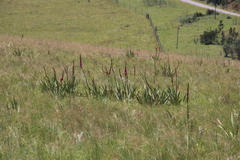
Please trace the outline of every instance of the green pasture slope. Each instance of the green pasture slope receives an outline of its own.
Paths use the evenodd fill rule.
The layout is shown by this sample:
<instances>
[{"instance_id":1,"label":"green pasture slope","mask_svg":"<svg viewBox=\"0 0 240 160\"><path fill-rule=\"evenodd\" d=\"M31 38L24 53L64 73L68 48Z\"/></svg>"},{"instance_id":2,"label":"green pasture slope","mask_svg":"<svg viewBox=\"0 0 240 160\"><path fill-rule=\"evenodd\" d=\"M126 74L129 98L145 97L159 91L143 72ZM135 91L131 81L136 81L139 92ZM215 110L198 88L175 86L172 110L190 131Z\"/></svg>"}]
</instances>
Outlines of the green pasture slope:
<instances>
[{"instance_id":1,"label":"green pasture slope","mask_svg":"<svg viewBox=\"0 0 240 160\"><path fill-rule=\"evenodd\" d=\"M206 14L206 9L198 7L185 3L184 3L179 0L165 0L166 5L148 7L143 4L143 0L120 0L120 4L129 8L133 11L137 10L138 13L149 13L152 19L154 24L157 28L159 37L166 52L172 52L184 54L201 56L210 57L219 57L222 52L221 46L215 45L207 45L205 46L200 44L199 41L200 36L203 32L208 30L217 28L220 20L222 20L224 24L224 30L227 33L230 27L235 27L238 32L240 32L240 26L239 28L240 21L239 17L230 16L232 19L227 19L228 15L222 14L218 15L216 20L214 19L214 15L201 17L199 21L192 23L181 25L180 20L192 17L194 13L199 12ZM178 26L180 28L179 33L178 48L176 48L177 40L177 30Z\"/></svg>"},{"instance_id":2,"label":"green pasture slope","mask_svg":"<svg viewBox=\"0 0 240 160\"><path fill-rule=\"evenodd\" d=\"M9 0L2 0L0 3L0 22L1 20L0 34L9 35L21 36L22 34L26 37L31 37L43 39L71 42L77 42L85 44L102 45L120 48L128 48L143 49L147 50L147 47L152 48L156 47L156 44L152 35L152 31L148 21L143 16L137 15L132 12L127 10L110 0L94 0L90 3L84 0L69 0L65 1L51 0L52 1L45 0L41 1L37 0L30 0L32 1L24 0L15 1Z\"/></svg>"},{"instance_id":3,"label":"green pasture slope","mask_svg":"<svg viewBox=\"0 0 240 160\"><path fill-rule=\"evenodd\" d=\"M175 5L171 6L146 8L142 5L141 1L124 1L137 6L136 11L142 14L135 14L135 7L119 6L111 0L93 0L89 3L82 0L66 0L62 2L58 0L0 0L0 131L0 160L50 160L55 159L64 160L164 160L168 159L231 160L240 159L240 140L239 136L240 120L239 114L240 110L240 83L239 79L240 67L239 61L225 58L219 55L220 46L203 46L190 40L196 38L196 32L190 32L197 28L199 33L208 27L217 25L220 18L224 18L225 27L233 26L237 27L237 19L225 19L223 15L219 15L217 21L208 16L188 26L184 25L180 27L180 33L179 50L175 48L175 40L176 28L180 25L178 20L197 11L204 11L174 0ZM144 9L150 14L167 53L155 51L156 46L152 31L148 21L144 16ZM141 49L138 54L129 49ZM156 11L164 11L165 16ZM142 50L155 50L147 53ZM25 38L20 39L23 33Z\"/></svg>"}]
</instances>

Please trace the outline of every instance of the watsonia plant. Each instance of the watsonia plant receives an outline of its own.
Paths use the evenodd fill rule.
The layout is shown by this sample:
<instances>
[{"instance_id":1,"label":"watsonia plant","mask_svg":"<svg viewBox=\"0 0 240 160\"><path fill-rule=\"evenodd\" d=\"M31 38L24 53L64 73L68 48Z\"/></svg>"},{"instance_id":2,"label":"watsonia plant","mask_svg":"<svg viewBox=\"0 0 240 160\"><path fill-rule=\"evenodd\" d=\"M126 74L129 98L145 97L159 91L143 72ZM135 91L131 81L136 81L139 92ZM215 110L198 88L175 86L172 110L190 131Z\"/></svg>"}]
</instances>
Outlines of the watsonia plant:
<instances>
[{"instance_id":1,"label":"watsonia plant","mask_svg":"<svg viewBox=\"0 0 240 160\"><path fill-rule=\"evenodd\" d=\"M179 83L177 75L177 71L176 73L176 79L174 83L174 77L171 77L171 85L168 86L166 93L167 93L169 98L168 99L171 104L173 104L177 105L181 104L181 102L185 101L185 97L187 96L181 97L181 93L179 89L180 89Z\"/></svg>"},{"instance_id":2,"label":"watsonia plant","mask_svg":"<svg viewBox=\"0 0 240 160\"><path fill-rule=\"evenodd\" d=\"M157 67L159 65L157 63L160 59L161 48L160 47L156 47L155 50L156 50L155 54L150 54L151 58L153 59L154 67L154 74L153 78L154 80L154 84L156 81L156 79L159 73L159 71Z\"/></svg>"},{"instance_id":3,"label":"watsonia plant","mask_svg":"<svg viewBox=\"0 0 240 160\"><path fill-rule=\"evenodd\" d=\"M26 51L25 47L24 49L22 49L18 47L19 48L15 48L12 52L13 55L21 57L24 53Z\"/></svg>"},{"instance_id":4,"label":"watsonia plant","mask_svg":"<svg viewBox=\"0 0 240 160\"><path fill-rule=\"evenodd\" d=\"M76 80L74 65L74 60L72 66L72 71L73 72L69 73L69 68L67 67L65 67L60 78L58 80L55 68L51 68L53 69L53 76L51 77L49 77L44 66L44 70L45 74L45 79L41 81L41 86L42 90L47 91L48 91L54 95L60 96L63 97L67 95L67 94L74 95L75 95L80 92L77 90L77 86L79 82L80 81Z\"/></svg>"},{"instance_id":5,"label":"watsonia plant","mask_svg":"<svg viewBox=\"0 0 240 160\"><path fill-rule=\"evenodd\" d=\"M123 71L124 76L122 76L120 68L119 71L119 79L117 78L115 74L114 75L115 82L114 92L114 96L119 100L132 100L138 94L137 85L135 83L131 83L128 77L129 72L127 70L127 63L125 63L125 67L124 72Z\"/></svg>"},{"instance_id":6,"label":"watsonia plant","mask_svg":"<svg viewBox=\"0 0 240 160\"><path fill-rule=\"evenodd\" d=\"M129 58L131 58L136 57L138 52L134 53L136 52L132 49L126 49L125 51L125 55Z\"/></svg>"},{"instance_id":7,"label":"watsonia plant","mask_svg":"<svg viewBox=\"0 0 240 160\"><path fill-rule=\"evenodd\" d=\"M100 85L97 83L101 81L96 82L92 77L88 71L87 77L84 73L86 81L87 82L85 87L86 89L86 94L87 96L91 96L99 98L101 97L108 98L113 98L122 101L126 100L129 101L133 99L134 99L138 92L137 87L138 86L134 84L136 83L131 83L128 78L127 63L125 63L124 71L122 76L121 70L119 68L119 75L117 76L114 68L113 67L113 63L111 58L111 64L109 68L109 70L106 66L102 67L102 73L107 76L103 76L107 78L107 83Z\"/></svg>"},{"instance_id":8,"label":"watsonia plant","mask_svg":"<svg viewBox=\"0 0 240 160\"><path fill-rule=\"evenodd\" d=\"M136 99L140 104L144 104L153 106L167 104L180 105L186 98L181 96L179 88L179 84L177 72L177 67L175 67L174 74L171 75L171 85L167 86L166 90L160 89L164 87L160 87L155 80L157 75L154 69L154 81L153 85L148 82L148 77L144 73L142 77L145 77L143 81L139 80L136 83L136 80L130 78L136 78L136 69L137 68L133 67L133 76L129 72L126 61L124 67L123 65L124 70L118 69L118 74L114 68L112 59L109 67L105 66L102 66L103 79L100 79L91 75L90 71L88 71L83 67L82 58L80 54L80 60L79 65L84 78L83 86L85 89L82 93L76 88L80 80L76 80L73 60L72 71L73 72L69 73L69 68L65 67L63 71L60 79L58 79L55 68L53 68L53 76L49 77L44 67L45 79L41 82L41 86L43 90L51 92L54 95L64 96L67 94L73 95L85 93L86 97L102 98L106 98L115 99L121 101L130 101ZM156 48L156 54L154 58L154 66L156 70L156 61L160 59L159 54Z\"/></svg>"},{"instance_id":9,"label":"watsonia plant","mask_svg":"<svg viewBox=\"0 0 240 160\"><path fill-rule=\"evenodd\" d=\"M171 67L170 61L168 56L168 60L166 64L165 62L163 66L161 66L162 70L162 75L166 76L171 77L175 76L177 73L178 68L180 63L178 62L176 66L173 67L175 68Z\"/></svg>"},{"instance_id":10,"label":"watsonia plant","mask_svg":"<svg viewBox=\"0 0 240 160\"><path fill-rule=\"evenodd\" d=\"M171 84L168 86L167 87L166 91L162 89L161 88L157 83L154 83L154 86L151 86L148 82L146 77L145 76L145 81L143 89L137 97L138 102L141 104L147 104L153 106L155 106L159 104L169 104L178 105L185 101L185 96L182 97L181 95L179 83L177 79L177 73L176 75L176 79L174 83L174 77L171 77Z\"/></svg>"},{"instance_id":11,"label":"watsonia plant","mask_svg":"<svg viewBox=\"0 0 240 160\"><path fill-rule=\"evenodd\" d=\"M137 99L140 104L147 104L153 106L155 106L159 104L166 104L168 102L169 98L168 94L165 91L161 90L159 86L155 87L150 86L148 82L147 81L146 79L142 93L137 96Z\"/></svg>"},{"instance_id":12,"label":"watsonia plant","mask_svg":"<svg viewBox=\"0 0 240 160\"><path fill-rule=\"evenodd\" d=\"M102 84L104 85L98 84L102 81L98 79L97 82L91 75L89 71L85 71L82 66L82 60L80 55L80 67L82 70L84 76L85 82L84 88L86 89L85 92L86 96L89 97L101 98L105 97L106 98L110 98L113 93L112 92L111 85L109 85L111 81L111 74L114 70L113 69L112 60L111 58L111 63L109 69L105 66L103 67L102 65L102 74L103 72L106 76L107 74L108 84L106 85Z\"/></svg>"},{"instance_id":13,"label":"watsonia plant","mask_svg":"<svg viewBox=\"0 0 240 160\"><path fill-rule=\"evenodd\" d=\"M85 93L87 97L104 98L104 97L106 98L110 98L112 94L111 92L113 90L109 87L112 87L107 85L102 85L98 84L99 82L100 81L95 81L94 77L93 79L89 71L86 74L84 70L83 71L85 79L85 83L84 87L85 89Z\"/></svg>"}]
</instances>

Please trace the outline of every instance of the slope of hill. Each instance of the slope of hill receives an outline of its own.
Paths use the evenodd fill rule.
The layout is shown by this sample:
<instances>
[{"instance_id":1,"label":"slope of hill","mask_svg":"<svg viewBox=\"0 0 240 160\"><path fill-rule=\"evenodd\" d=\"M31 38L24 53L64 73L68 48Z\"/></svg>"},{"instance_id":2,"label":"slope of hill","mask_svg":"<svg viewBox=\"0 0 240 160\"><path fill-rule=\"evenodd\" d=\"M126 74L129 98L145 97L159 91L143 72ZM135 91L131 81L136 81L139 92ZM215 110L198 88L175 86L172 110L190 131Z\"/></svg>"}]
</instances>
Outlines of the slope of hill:
<instances>
[{"instance_id":1,"label":"slope of hill","mask_svg":"<svg viewBox=\"0 0 240 160\"><path fill-rule=\"evenodd\" d=\"M128 56L123 52L109 48L95 47L88 45L80 45L76 43L44 41L33 39L1 36L0 41L0 107L0 155L1 159L17 159L21 160L32 159L180 159L216 159L238 158L240 146L238 133L239 127L239 78L240 66L238 61L187 57L174 54L152 53L144 53L140 55ZM71 93L61 97L61 92L68 84L74 84ZM165 104L157 100L164 96L168 92L170 97ZM118 87L110 94L104 94L105 89L112 86ZM52 85L48 90L44 89L43 83ZM75 78L71 79L74 71Z\"/></svg>"},{"instance_id":2,"label":"slope of hill","mask_svg":"<svg viewBox=\"0 0 240 160\"><path fill-rule=\"evenodd\" d=\"M149 12L158 29L159 34L169 51L176 50L176 53L169 52L163 53L155 45L151 29L148 22L143 16L133 14L109 0L91 0L91 4L81 0L68 0L61 2L54 0L48 1L28 0L1 0L0 5L0 17L2 21L0 41L0 159L6 160L59 159L119 160L126 159L146 160L167 159L240 159L239 131L240 120L239 116L240 110L240 82L239 78L240 68L239 61L228 59L208 53L213 51L212 45L207 47L193 42L194 37L206 28L216 25L216 21L209 17L203 18L201 22L181 26L179 50L175 48L175 36L180 17L190 15L198 10L192 6L176 1L176 6L140 8ZM89 21L81 26L83 31L79 35L90 34L83 40L70 38L78 35L74 29L68 28L81 24L72 20L77 18L72 14L75 10L64 11L68 8L78 8L81 3L84 7L81 15L93 17L96 22ZM115 39L110 33L111 31L120 37L125 35L124 44L117 42L102 47L102 38L94 39L95 35L104 38L105 32L107 41ZM108 21L109 15L108 11L122 13L121 24L116 22L111 26L112 19ZM136 48L154 50L154 52L119 48L125 44L132 45L136 43ZM235 22L226 18L226 27L230 26ZM133 34L137 37L133 43L128 36ZM113 28L123 26L122 31L116 32ZM142 25L133 28L132 24L146 24L144 29ZM88 44L86 39L92 39L94 45ZM127 0L133 4L143 5L139 2ZM173 7L180 12L172 13ZM41 8L31 15L35 8ZM44 17L34 19L38 14ZM219 15L219 20L227 16ZM187 54L192 56L184 56L178 53ZM30 22L25 17L30 18L34 14ZM134 34L140 27L139 34ZM134 20L144 20L139 23ZM200 31L191 33L195 29ZM144 38L149 37L149 42ZM109 26L99 25L108 24ZM117 20L118 14L115 14Z\"/></svg>"},{"instance_id":3,"label":"slope of hill","mask_svg":"<svg viewBox=\"0 0 240 160\"><path fill-rule=\"evenodd\" d=\"M34 0L30 2L29 0L12 1L5 0L0 2L0 22L1 20L0 34L9 35L21 36L51 40L70 42L78 42L87 44L111 46L121 48L131 48L140 49L155 48L156 44L154 39L152 36L152 31L148 21L144 16L137 15L125 9L114 2L107 0L87 2L88 1L77 1L69 0L62 2L57 1L59 0L45 1Z\"/></svg>"},{"instance_id":4,"label":"slope of hill","mask_svg":"<svg viewBox=\"0 0 240 160\"><path fill-rule=\"evenodd\" d=\"M213 15L205 16L197 18L197 20L189 23L183 22L192 18L195 13L202 13L202 15L206 15L207 9L202 8L181 2L180 0L171 0L170 3L163 3L163 5L156 5L150 7L144 4L142 0L121 0L120 3L121 5L133 8L135 7L139 10L142 10L148 13L151 17L161 41L164 48L166 52L172 52L186 55L197 56L217 57L220 58L223 53L222 47L218 45L201 45L199 40L201 35L206 31L213 30L218 26L220 20L222 20L224 24L224 31L227 33L230 27L236 28L236 31L240 32L239 24L240 18L238 17L233 17L223 14L219 14L215 20ZM162 1L165 2L170 2L168 1ZM179 28L179 35L178 33Z\"/></svg>"}]
</instances>

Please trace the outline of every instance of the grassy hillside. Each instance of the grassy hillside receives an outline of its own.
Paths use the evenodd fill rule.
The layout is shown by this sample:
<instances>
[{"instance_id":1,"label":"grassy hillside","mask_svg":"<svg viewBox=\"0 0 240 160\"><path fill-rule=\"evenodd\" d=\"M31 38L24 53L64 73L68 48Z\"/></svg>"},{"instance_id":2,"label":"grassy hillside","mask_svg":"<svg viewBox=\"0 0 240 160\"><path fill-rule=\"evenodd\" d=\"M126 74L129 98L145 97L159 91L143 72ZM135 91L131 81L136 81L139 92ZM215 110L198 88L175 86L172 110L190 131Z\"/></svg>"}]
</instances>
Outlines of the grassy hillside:
<instances>
[{"instance_id":1,"label":"grassy hillside","mask_svg":"<svg viewBox=\"0 0 240 160\"><path fill-rule=\"evenodd\" d=\"M227 34L230 27L235 27L238 32L240 32L239 24L240 22L240 17L234 17L228 18L227 19L228 15L221 14L217 16L217 19L214 19L214 15L200 17L198 21L191 23L187 23L183 24L179 21L192 17L194 13L199 12L206 15L206 9L197 7L177 0L170 0L166 5L149 7L143 4L143 0L121 0L120 3L127 8L130 8L127 6L131 6L133 12L136 6L138 13L145 13L145 12L149 13L152 19L154 24L157 28L159 37L166 52L170 52L179 53L186 55L192 55L208 57L221 57L222 50L221 46L215 45L201 45L199 41L201 34L208 30L214 30L218 25L220 20L222 20L224 24L224 30ZM176 48L177 44L177 33L178 27L180 28L179 33L178 48Z\"/></svg>"},{"instance_id":2,"label":"grassy hillside","mask_svg":"<svg viewBox=\"0 0 240 160\"><path fill-rule=\"evenodd\" d=\"M239 80L238 75L240 67L238 61L226 60L219 60L204 58L189 58L172 54L167 55L157 52L159 59L154 61L155 53L151 54L142 52L138 55L129 57L123 52L111 49L97 48L71 43L60 43L30 39L21 40L20 38L1 36L0 56L2 66L0 74L1 86L0 100L1 110L0 128L1 136L0 155L1 159L180 159L225 159L239 156L239 138L238 134L239 126ZM171 98L164 104L146 101L158 96L157 92L168 93L169 88L171 92L170 97L174 95L176 100L181 103L175 106ZM74 65L75 84L73 92L67 93L63 96L61 85L72 84L66 77L71 77L73 69L73 59ZM60 90L53 89L45 90L41 83L55 80L53 66L56 72L56 79L54 86L60 86ZM119 85L118 90L114 90L112 94L99 94L103 86L111 86L115 84ZM104 71L109 71L111 64L111 59L114 72L108 76ZM188 82L190 91L188 105L186 99ZM133 97L124 96L125 93L134 93ZM126 78L125 71L126 68L128 76L127 81L121 78ZM173 73L173 78L165 73ZM146 91L150 93L145 100ZM137 92L132 91L135 85ZM79 65L80 61L80 53L82 69ZM117 79L112 79L115 74ZM178 65L177 74L175 72ZM63 77L61 72L65 73ZM122 94L123 98L119 99Z\"/></svg>"},{"instance_id":3,"label":"grassy hillside","mask_svg":"<svg viewBox=\"0 0 240 160\"><path fill-rule=\"evenodd\" d=\"M219 46L202 46L186 40L195 37L189 35L191 30L198 22L190 26L182 25L179 34L183 34L179 46L175 53L168 52L162 53L156 46L149 23L144 17L130 12L110 1L97 1L91 0L91 3L76 0L60 2L55 0L49 1L14 1L2 0L0 4L0 16L3 24L0 28L0 118L0 159L6 160L47 159L96 159L111 160L134 159L138 160L173 159L240 159L239 129L240 125L239 110L239 79L240 65L238 61L216 56L214 48L219 50ZM163 21L158 21L157 13L160 9L166 12L173 8L169 6L161 8L155 7L149 8L142 6L142 10L148 10L159 30L159 34L166 38L179 24L178 20L186 11L174 18L174 13ZM175 43L172 37L166 42L162 39L168 51L175 50L171 46ZM64 10L68 6L73 9L80 7L82 12L79 17L72 16L76 13L74 9ZM210 17L205 17L202 25L208 27L208 22L213 21ZM110 12L116 16L117 22L108 20ZM175 9L181 9L184 5L178 8L178 1L173 1ZM71 27L84 27L78 33ZM84 23L80 26L80 22L70 21L74 19L81 19ZM91 15L95 22L88 21L86 17ZM126 37L121 41L114 41L116 37L121 38ZM189 15L197 11L191 10L189 5ZM185 41L194 48L185 46ZM104 39L113 43L102 43ZM139 1L131 4L142 5ZM122 30L114 30L123 26ZM117 33L115 38L111 33ZM102 38L95 39L96 35ZM25 38L20 38L23 33ZM34 15L29 22L32 13Z\"/></svg>"},{"instance_id":4,"label":"grassy hillside","mask_svg":"<svg viewBox=\"0 0 240 160\"><path fill-rule=\"evenodd\" d=\"M1 20L0 34L21 36L22 34L26 37L31 37L43 39L71 42L79 42L85 44L102 45L123 48L146 49L156 47L156 44L152 36L152 31L147 20L143 16L137 15L123 8L110 0L102 0L100 1L94 0L90 3L82 0L79 1L69 0L62 2L57 1L59 0L45 1L34 0L32 1L23 0L19 1L12 1L4 0L0 2L0 22Z\"/></svg>"}]
</instances>

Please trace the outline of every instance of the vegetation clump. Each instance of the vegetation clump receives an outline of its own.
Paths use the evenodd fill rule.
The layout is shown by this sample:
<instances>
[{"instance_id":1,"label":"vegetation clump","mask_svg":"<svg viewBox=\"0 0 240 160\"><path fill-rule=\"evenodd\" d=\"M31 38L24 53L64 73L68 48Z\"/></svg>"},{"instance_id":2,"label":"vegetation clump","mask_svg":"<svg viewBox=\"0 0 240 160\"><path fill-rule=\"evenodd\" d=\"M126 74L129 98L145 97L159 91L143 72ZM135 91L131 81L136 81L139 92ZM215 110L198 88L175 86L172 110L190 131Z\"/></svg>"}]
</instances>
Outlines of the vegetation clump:
<instances>
[{"instance_id":1,"label":"vegetation clump","mask_svg":"<svg viewBox=\"0 0 240 160\"><path fill-rule=\"evenodd\" d=\"M205 31L204 32L201 36L200 34L200 40L201 44L207 45L214 44L220 44L220 43L218 39L221 32L224 27L223 21L221 19L219 22L218 28L214 29L216 30L210 30L212 29Z\"/></svg>"},{"instance_id":2,"label":"vegetation clump","mask_svg":"<svg viewBox=\"0 0 240 160\"><path fill-rule=\"evenodd\" d=\"M213 10L209 9L207 9L206 14L207 15L214 15L216 12L217 16L219 13Z\"/></svg>"},{"instance_id":3,"label":"vegetation clump","mask_svg":"<svg viewBox=\"0 0 240 160\"><path fill-rule=\"evenodd\" d=\"M185 23L191 23L195 22L199 20L199 17L203 17L205 15L200 12L196 12L191 16L193 17L188 17L187 15L187 17L180 20L181 24L183 25Z\"/></svg>"},{"instance_id":4,"label":"vegetation clump","mask_svg":"<svg viewBox=\"0 0 240 160\"><path fill-rule=\"evenodd\" d=\"M57 79L57 74L55 68L51 68L53 69L53 76L51 77L50 78L46 72L45 66L44 68L45 76L44 80L41 81L41 87L43 91L48 91L52 94L56 96L64 97L65 96L68 94L72 95L80 94L79 90L78 92L77 90L78 80L76 80L76 78L74 68L74 63L73 61L72 71L70 75L69 72L69 68L67 67L65 67L63 72L62 73L61 78Z\"/></svg>"},{"instance_id":5,"label":"vegetation clump","mask_svg":"<svg viewBox=\"0 0 240 160\"><path fill-rule=\"evenodd\" d=\"M169 5L169 4L173 3L172 0L142 0L145 5L149 7L156 6L156 5L159 6Z\"/></svg>"},{"instance_id":6,"label":"vegetation clump","mask_svg":"<svg viewBox=\"0 0 240 160\"><path fill-rule=\"evenodd\" d=\"M238 35L239 35L238 32L236 32L235 28L230 27L229 32L227 36L226 37L224 33L223 32L222 40L222 44L225 55L225 57L229 57L228 56L230 53L233 59L234 53L237 54L238 60L240 57L240 39L237 39Z\"/></svg>"},{"instance_id":7,"label":"vegetation clump","mask_svg":"<svg viewBox=\"0 0 240 160\"><path fill-rule=\"evenodd\" d=\"M223 31L224 25L222 20L220 20L219 23L218 28L214 29L216 30L212 30L204 31L205 32L201 35L200 36L200 40L201 44L208 45L222 45L223 50L225 54L225 57L228 57L229 53L233 59L234 58L234 54L239 60L240 58L240 39L237 39L239 34L236 30L235 28L230 27L229 32L228 30L228 35L225 35L225 32Z\"/></svg>"},{"instance_id":8,"label":"vegetation clump","mask_svg":"<svg viewBox=\"0 0 240 160\"><path fill-rule=\"evenodd\" d=\"M125 63L124 69L123 73L120 68L118 74L116 69L114 68L112 58L109 70L106 66L102 66L103 79L100 79L91 75L87 68L83 69L81 55L80 58L80 67L84 80L81 84L84 86L79 86L80 80L76 78L75 74L74 63L73 61L71 76L69 75L67 66L65 67L61 77L58 80L55 68L53 68L53 75L51 79L47 74L44 67L45 77L41 82L41 87L43 91L48 91L52 94L56 96L65 97L67 94L71 96L78 96L93 97L98 99L103 98L114 99L120 101L131 101L135 99L141 104L151 105L155 106L159 104L171 104L178 105L185 101L179 90L179 84L177 74L177 67L173 72L169 64L167 64L167 70L165 64L164 65L162 73L167 76L171 78L171 85L167 86L166 91L158 85L155 87L149 84L147 76L143 74L144 79L137 82L130 79L130 73L127 68L127 63ZM154 83L156 83L157 75L156 71L157 69L155 65L155 70L153 75ZM136 68L134 67L134 72L132 77L136 77ZM78 90L78 88L84 88L84 90ZM176 82L174 82L174 77L176 77ZM153 63L156 64L156 58Z\"/></svg>"}]
</instances>

